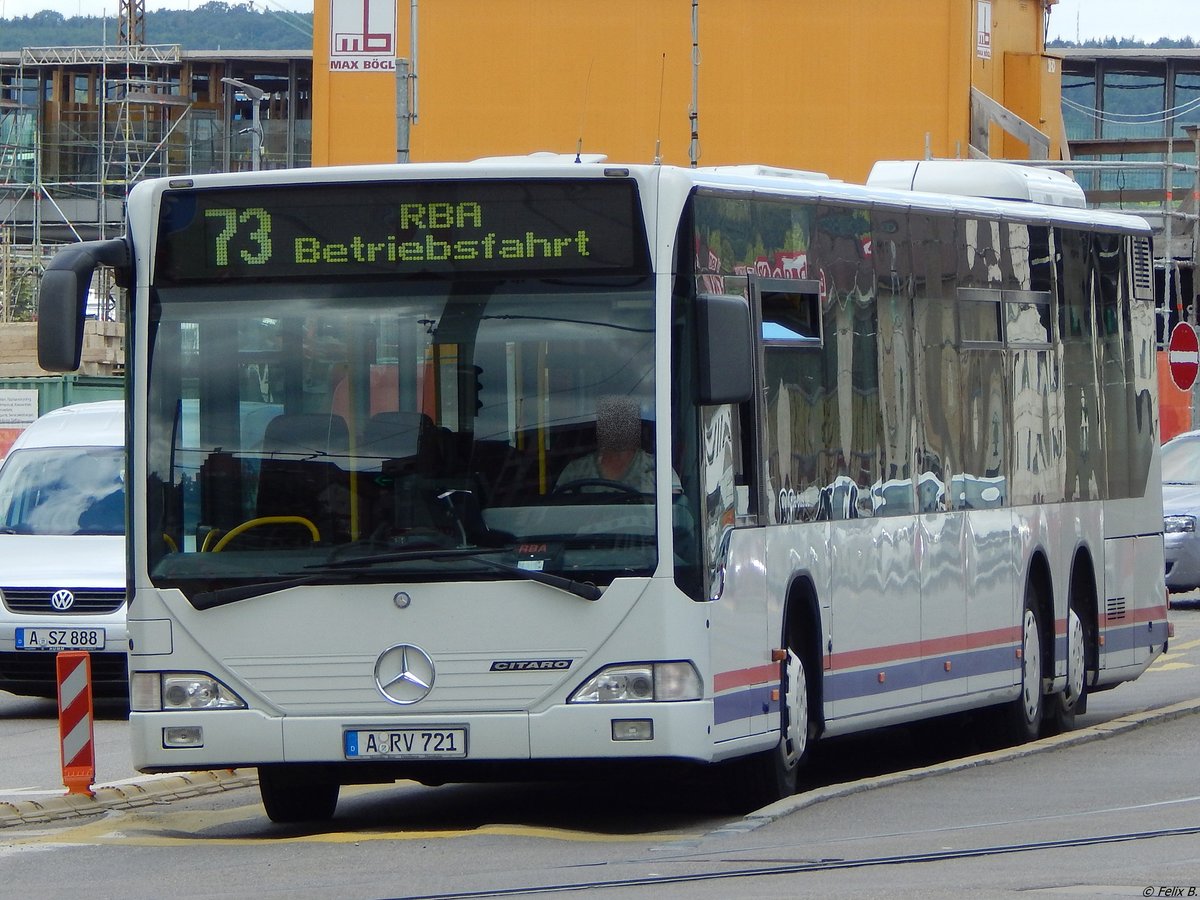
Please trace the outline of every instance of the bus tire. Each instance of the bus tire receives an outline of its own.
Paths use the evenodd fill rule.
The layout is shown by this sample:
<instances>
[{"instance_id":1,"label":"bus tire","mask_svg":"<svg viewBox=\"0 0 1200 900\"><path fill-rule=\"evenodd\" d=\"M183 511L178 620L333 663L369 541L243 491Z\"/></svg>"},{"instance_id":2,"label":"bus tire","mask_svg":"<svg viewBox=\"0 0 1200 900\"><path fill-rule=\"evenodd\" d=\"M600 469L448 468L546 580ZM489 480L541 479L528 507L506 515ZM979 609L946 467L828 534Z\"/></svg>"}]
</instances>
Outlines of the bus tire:
<instances>
[{"instance_id":1,"label":"bus tire","mask_svg":"<svg viewBox=\"0 0 1200 900\"><path fill-rule=\"evenodd\" d=\"M259 789L263 805L269 819L278 824L327 821L332 818L337 804L340 787L338 782L315 777L303 766L278 765L258 766Z\"/></svg>"},{"instance_id":2,"label":"bus tire","mask_svg":"<svg viewBox=\"0 0 1200 900\"><path fill-rule=\"evenodd\" d=\"M1017 697L1003 708L1003 729L1007 740L1014 744L1025 743L1039 738L1042 723L1044 703L1042 690L1043 678L1042 624L1038 592L1032 580L1027 583L1021 627L1022 645L1020 691Z\"/></svg>"},{"instance_id":3,"label":"bus tire","mask_svg":"<svg viewBox=\"0 0 1200 900\"><path fill-rule=\"evenodd\" d=\"M774 748L734 762L727 784L729 807L741 810L754 809L795 794L798 784L798 774L811 750L808 677L807 667L797 647L789 646L782 667L779 741Z\"/></svg>"},{"instance_id":4,"label":"bus tire","mask_svg":"<svg viewBox=\"0 0 1200 900\"><path fill-rule=\"evenodd\" d=\"M1086 711L1087 693L1087 677L1088 637L1082 620L1073 602L1068 614L1067 683L1064 690L1048 698L1045 725L1046 733L1055 734L1069 731L1074 728L1076 715Z\"/></svg>"}]
</instances>

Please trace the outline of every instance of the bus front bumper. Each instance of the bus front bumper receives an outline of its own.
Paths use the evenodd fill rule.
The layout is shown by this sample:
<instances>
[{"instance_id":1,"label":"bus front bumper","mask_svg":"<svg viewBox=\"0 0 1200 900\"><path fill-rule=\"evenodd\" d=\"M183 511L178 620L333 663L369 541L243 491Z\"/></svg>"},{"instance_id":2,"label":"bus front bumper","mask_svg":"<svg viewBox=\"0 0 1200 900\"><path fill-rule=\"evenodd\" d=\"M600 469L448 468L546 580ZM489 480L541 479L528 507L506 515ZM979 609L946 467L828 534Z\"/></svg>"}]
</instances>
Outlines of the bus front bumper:
<instances>
[{"instance_id":1,"label":"bus front bumper","mask_svg":"<svg viewBox=\"0 0 1200 900\"><path fill-rule=\"evenodd\" d=\"M663 703L579 704L557 706L541 713L501 712L468 715L317 717L271 717L259 711L238 709L130 713L135 768L144 772L186 771L290 763L345 765L348 781L354 767L373 765L406 769L435 764L441 769L472 768L477 764L500 766L542 760L683 760L710 762L734 749L726 745L718 755L712 739L713 710L710 700ZM767 734L750 743L770 744L774 738ZM748 748L743 741L736 742L743 753Z\"/></svg>"}]
</instances>

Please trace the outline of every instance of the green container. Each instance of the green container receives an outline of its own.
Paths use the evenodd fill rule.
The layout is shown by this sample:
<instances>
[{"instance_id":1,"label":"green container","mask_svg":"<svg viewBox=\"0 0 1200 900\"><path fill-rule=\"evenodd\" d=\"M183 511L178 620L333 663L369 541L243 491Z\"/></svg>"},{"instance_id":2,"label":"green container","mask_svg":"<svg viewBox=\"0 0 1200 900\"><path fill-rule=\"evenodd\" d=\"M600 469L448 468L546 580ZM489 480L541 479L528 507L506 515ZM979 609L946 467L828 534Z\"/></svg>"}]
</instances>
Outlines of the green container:
<instances>
[{"instance_id":1,"label":"green container","mask_svg":"<svg viewBox=\"0 0 1200 900\"><path fill-rule=\"evenodd\" d=\"M124 398L125 380L123 376L65 374L58 376L0 378L0 389L38 390L38 414L42 415L54 409L77 403Z\"/></svg>"}]
</instances>

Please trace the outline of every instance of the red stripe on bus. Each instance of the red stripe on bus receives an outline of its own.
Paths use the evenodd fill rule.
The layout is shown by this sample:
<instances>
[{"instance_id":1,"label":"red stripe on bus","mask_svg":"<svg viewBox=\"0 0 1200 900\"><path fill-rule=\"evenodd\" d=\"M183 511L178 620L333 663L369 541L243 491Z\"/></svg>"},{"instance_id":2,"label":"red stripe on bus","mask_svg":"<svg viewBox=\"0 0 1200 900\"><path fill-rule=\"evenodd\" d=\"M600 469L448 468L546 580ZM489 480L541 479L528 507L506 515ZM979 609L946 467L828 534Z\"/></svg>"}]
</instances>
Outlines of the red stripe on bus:
<instances>
[{"instance_id":1,"label":"red stripe on bus","mask_svg":"<svg viewBox=\"0 0 1200 900\"><path fill-rule=\"evenodd\" d=\"M770 664L751 668L719 673L714 675L714 692L718 692L776 681L779 681L780 671L778 664Z\"/></svg>"},{"instance_id":2,"label":"red stripe on bus","mask_svg":"<svg viewBox=\"0 0 1200 900\"><path fill-rule=\"evenodd\" d=\"M860 667L967 651L1008 644L1019 644L1022 636L1021 627L1015 626L963 635L956 635L832 654L827 671L847 670ZM775 664L719 673L714 676L714 691L719 692L778 680L779 670ZM1124 624L1166 619L1167 611L1165 605L1159 607L1130 609L1122 619L1101 623L1102 627L1113 627ZM1066 634L1066 620L1055 620L1055 633L1060 636Z\"/></svg>"},{"instance_id":3,"label":"red stripe on bus","mask_svg":"<svg viewBox=\"0 0 1200 900\"><path fill-rule=\"evenodd\" d=\"M832 654L830 668L834 670L850 669L870 665L922 658L928 656L972 650L992 646L1017 643L1021 640L1021 630L1018 626L962 635L957 635Z\"/></svg>"},{"instance_id":4,"label":"red stripe on bus","mask_svg":"<svg viewBox=\"0 0 1200 900\"><path fill-rule=\"evenodd\" d=\"M1164 604L1154 607L1129 608L1125 610L1122 616L1110 618L1106 615L1101 616L1101 627L1118 627L1131 623L1146 622L1167 619L1167 608Z\"/></svg>"}]
</instances>

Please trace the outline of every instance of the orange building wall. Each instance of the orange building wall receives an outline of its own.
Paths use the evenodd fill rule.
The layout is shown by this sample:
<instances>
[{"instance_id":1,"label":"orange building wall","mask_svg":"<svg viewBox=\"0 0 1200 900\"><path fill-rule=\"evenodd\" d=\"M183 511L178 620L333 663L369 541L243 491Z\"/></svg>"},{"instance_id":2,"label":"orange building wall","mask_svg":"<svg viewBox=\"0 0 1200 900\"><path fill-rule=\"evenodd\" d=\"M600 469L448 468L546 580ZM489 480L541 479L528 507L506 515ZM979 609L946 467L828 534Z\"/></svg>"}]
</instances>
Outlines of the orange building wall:
<instances>
[{"instance_id":1,"label":"orange building wall","mask_svg":"<svg viewBox=\"0 0 1200 900\"><path fill-rule=\"evenodd\" d=\"M1002 53L1010 50L1041 54L1041 0L993 0L993 62L982 66L976 55L975 0L857 0L853 3L798 3L793 0L699 0L699 136L701 165L753 162L819 170L847 180L862 181L876 159L925 156L927 137L933 156L967 155L971 78L1003 102ZM418 119L410 133L412 161L455 160L547 150L562 152L601 152L619 161L651 161L660 139L663 162L689 165L692 52L691 4L621 0L592 4L547 0L442 0L418 4ZM392 162L395 158L395 76L328 71L328 4L316 3L314 26L314 163ZM409 57L409 4L398 0L398 56Z\"/></svg>"}]
</instances>

